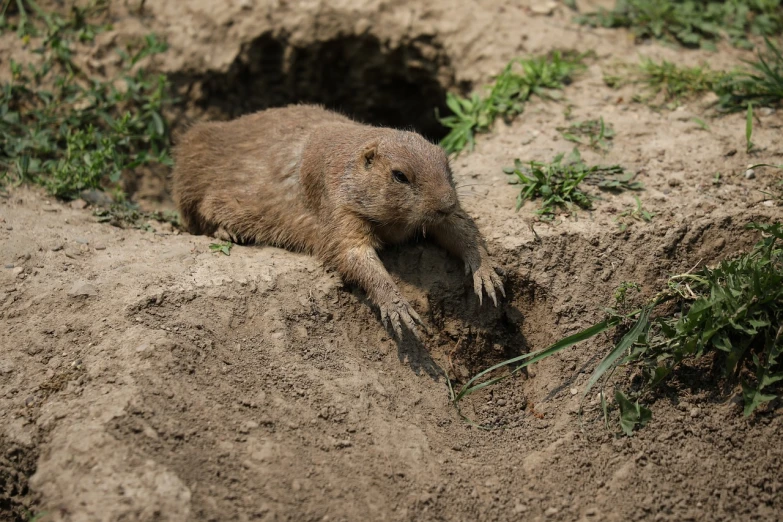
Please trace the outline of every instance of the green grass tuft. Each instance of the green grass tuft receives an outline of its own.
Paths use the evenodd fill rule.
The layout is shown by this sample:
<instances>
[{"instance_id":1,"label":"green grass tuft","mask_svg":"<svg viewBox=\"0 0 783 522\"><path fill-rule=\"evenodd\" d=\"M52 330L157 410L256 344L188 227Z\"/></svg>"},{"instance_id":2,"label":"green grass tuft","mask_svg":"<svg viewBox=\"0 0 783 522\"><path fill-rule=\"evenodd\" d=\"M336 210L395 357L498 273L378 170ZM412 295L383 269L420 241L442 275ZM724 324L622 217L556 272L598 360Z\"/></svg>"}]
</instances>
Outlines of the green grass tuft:
<instances>
[{"instance_id":1,"label":"green grass tuft","mask_svg":"<svg viewBox=\"0 0 783 522\"><path fill-rule=\"evenodd\" d=\"M118 74L105 80L91 75L73 61L73 46L80 41L89 41L103 28L88 23L87 19L99 12L94 9L73 9L69 19L43 12L32 0L19 0L15 26L3 17L4 30L15 29L23 43L35 44L34 53L44 56L41 64L10 62L12 80L0 86L0 175L7 183L30 181L45 186L50 193L62 198L72 199L85 189L116 188L123 173L146 165L161 164L169 165L169 130L162 113L173 101L169 94L169 85L165 76L149 72L139 65L142 59L166 50L165 44L151 34L132 49L117 50L121 61Z\"/></svg>"},{"instance_id":2,"label":"green grass tuft","mask_svg":"<svg viewBox=\"0 0 783 522\"><path fill-rule=\"evenodd\" d=\"M757 53L757 60L745 62L750 66L750 71L737 71L723 76L714 89L720 100L719 105L723 110L732 111L742 110L752 103L758 106L774 106L779 105L783 99L783 54L780 48L769 39L765 39L766 49Z\"/></svg>"},{"instance_id":3,"label":"green grass tuft","mask_svg":"<svg viewBox=\"0 0 783 522\"><path fill-rule=\"evenodd\" d=\"M607 125L602 117L600 118L574 123L567 127L558 127L557 129L566 140L577 143L582 145L586 145L595 150L606 150L610 148L610 140L614 139L615 133L611 124Z\"/></svg>"},{"instance_id":4,"label":"green grass tuft","mask_svg":"<svg viewBox=\"0 0 783 522\"><path fill-rule=\"evenodd\" d=\"M550 164L537 161L523 162L518 159L514 160L515 166L502 169L505 173L515 176L509 183L522 185L517 200L516 209L519 210L526 201L539 198L543 200L541 206L536 212L544 220L553 220L558 209L573 215L577 209L591 209L596 196L584 191L583 183L591 184L605 190L637 190L643 188L639 182L633 181L634 173L627 172L620 166L589 166L582 160L578 149L574 148L570 155L564 160L565 155L561 153L555 156Z\"/></svg>"},{"instance_id":5,"label":"green grass tuft","mask_svg":"<svg viewBox=\"0 0 783 522\"><path fill-rule=\"evenodd\" d=\"M512 60L496 78L485 97L475 93L469 98L464 98L452 93L448 93L446 102L453 114L442 118L438 115L440 122L451 131L441 140L441 146L449 153L458 153L466 149L470 152L475 147L475 134L489 131L497 118L502 117L507 123L523 111L525 102L534 95L544 98L558 98L560 89L569 83L575 73L585 68L583 61L586 55L569 52L562 53L558 51L548 56Z\"/></svg>"},{"instance_id":6,"label":"green grass tuft","mask_svg":"<svg viewBox=\"0 0 783 522\"><path fill-rule=\"evenodd\" d=\"M640 199L636 196L634 196L635 200L635 206L620 213L620 214L616 220L621 231L625 231L629 226L635 222L651 222L655 215L644 208Z\"/></svg>"},{"instance_id":7,"label":"green grass tuft","mask_svg":"<svg viewBox=\"0 0 783 522\"><path fill-rule=\"evenodd\" d=\"M681 66L665 60L658 62L644 57L638 65L623 64L615 66L610 73L604 76L605 83L610 87L617 88L629 84L642 86L642 92L634 95L634 101L648 104L655 107L662 106L674 108L683 101L715 90L727 73L711 70L707 65L690 67Z\"/></svg>"},{"instance_id":8,"label":"green grass tuft","mask_svg":"<svg viewBox=\"0 0 783 522\"><path fill-rule=\"evenodd\" d=\"M717 107L720 111L727 112L746 110L749 104L772 107L779 105L783 99L783 52L767 38L765 51L758 51L756 60L746 62L750 70L717 71L710 69L708 65L690 67L682 66L664 60L660 62L644 58L638 65L620 64L610 68L604 76L605 83L610 87L617 88L630 84L642 86L642 92L634 95L634 101L645 103L655 107L664 106L672 108L684 101L709 92L715 93L718 97Z\"/></svg>"},{"instance_id":9,"label":"green grass tuft","mask_svg":"<svg viewBox=\"0 0 783 522\"><path fill-rule=\"evenodd\" d=\"M749 35L771 36L783 32L783 5L780 0L617 0L611 10L603 9L576 17L577 22L595 27L628 28L639 39L653 38L679 44L683 46L715 49L715 42L727 37L732 45L743 48L751 48L752 44L749 40Z\"/></svg>"}]
</instances>

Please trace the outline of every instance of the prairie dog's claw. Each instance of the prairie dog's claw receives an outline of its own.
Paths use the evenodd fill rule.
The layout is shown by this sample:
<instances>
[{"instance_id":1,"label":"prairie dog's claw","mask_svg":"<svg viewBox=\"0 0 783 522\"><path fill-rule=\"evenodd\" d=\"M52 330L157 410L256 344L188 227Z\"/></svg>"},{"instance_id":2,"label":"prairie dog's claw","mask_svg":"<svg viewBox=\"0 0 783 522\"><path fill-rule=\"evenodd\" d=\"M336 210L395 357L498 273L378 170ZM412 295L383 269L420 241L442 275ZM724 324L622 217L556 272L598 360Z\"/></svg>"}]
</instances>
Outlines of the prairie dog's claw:
<instances>
[{"instance_id":1,"label":"prairie dog's claw","mask_svg":"<svg viewBox=\"0 0 783 522\"><path fill-rule=\"evenodd\" d=\"M398 339L402 339L402 325L403 323L417 339L422 340L417 324L423 329L425 333L428 333L426 326L416 311L412 308L408 302L403 299L399 299L391 303L379 305L382 322L387 329L390 323L395 335Z\"/></svg>"},{"instance_id":2,"label":"prairie dog's claw","mask_svg":"<svg viewBox=\"0 0 783 522\"><path fill-rule=\"evenodd\" d=\"M502 280L493 266L490 262L485 261L473 272L473 283L474 291L479 299L480 305L483 305L483 292L485 291L497 308L498 302L496 288L505 299L506 295Z\"/></svg>"}]
</instances>

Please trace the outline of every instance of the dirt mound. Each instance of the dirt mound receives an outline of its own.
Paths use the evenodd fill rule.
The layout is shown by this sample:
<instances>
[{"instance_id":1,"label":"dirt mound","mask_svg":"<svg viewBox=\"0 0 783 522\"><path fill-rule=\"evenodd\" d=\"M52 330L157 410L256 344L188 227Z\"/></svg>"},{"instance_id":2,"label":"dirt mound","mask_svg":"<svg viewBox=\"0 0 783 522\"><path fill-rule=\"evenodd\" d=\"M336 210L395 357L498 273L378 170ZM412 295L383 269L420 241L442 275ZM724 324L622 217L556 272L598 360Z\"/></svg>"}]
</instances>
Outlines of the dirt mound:
<instances>
[{"instance_id":1,"label":"dirt mound","mask_svg":"<svg viewBox=\"0 0 783 522\"><path fill-rule=\"evenodd\" d=\"M670 273L704 265L749 247L756 239L743 225L781 215L762 193L774 180L760 169L754 179L742 175L749 162L782 163L780 112L761 113L754 132L758 156L744 154L744 116L734 115L711 121L709 134L691 120L702 112L698 103L667 113L630 103L631 91L613 91L603 85L600 66L612 57L633 60L638 52L697 63L708 56L715 66L738 63L739 52L680 54L656 45L637 47L621 32L585 31L569 23L566 11L534 17L532 7L479 2L456 9L450 4L317 2L148 2L142 15L117 10L113 43L154 29L166 35L172 47L162 64L189 98L191 116L219 117L300 98L340 106L373 121L435 130L430 109L442 103L444 90L486 80L516 54L567 47L594 47L599 60L564 93L575 119L603 117L618 133L608 154L583 153L589 163L619 163L637 172L646 189L638 194L656 217L620 231L615 219L635 202L631 195L605 195L593 211L549 224L537 221L532 204L514 212L517 190L501 171L516 158L546 160L573 147L555 129L565 124L564 103L534 101L512 126L500 125L452 165L465 203L506 271L507 298L498 308L480 307L458 262L427 242L384 251L381 258L433 332L424 342L393 342L359 290L345 286L312 258L266 247L233 247L230 257L208 251L212 239L181 234L152 222L150 232L101 225L90 212L53 201L35 190L19 188L0 198L0 239L3 245L0 278L0 319L4 325L0 384L0 518L22 521L28 508L49 513L43 520L591 520L776 519L781 511L782 422L779 405L746 421L737 402L698 371L672 382L653 405L654 420L632 438L616 437L595 415L577 416L581 391L609 339L597 339L541 362L528 373L468 398L465 413L498 429L483 432L462 421L449 403L446 374L459 381L499 360L540 348L599 319L618 283L636 280L650 296Z\"/></svg>"}]
</instances>

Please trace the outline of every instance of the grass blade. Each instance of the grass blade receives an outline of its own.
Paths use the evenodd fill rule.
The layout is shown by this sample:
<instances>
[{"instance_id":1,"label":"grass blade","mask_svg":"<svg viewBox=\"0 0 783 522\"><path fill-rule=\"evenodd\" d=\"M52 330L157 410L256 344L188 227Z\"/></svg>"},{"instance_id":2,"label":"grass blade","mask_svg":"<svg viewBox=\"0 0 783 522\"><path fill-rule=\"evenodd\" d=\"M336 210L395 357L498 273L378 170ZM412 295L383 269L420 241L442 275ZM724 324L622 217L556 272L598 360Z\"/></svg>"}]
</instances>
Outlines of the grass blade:
<instances>
[{"instance_id":1,"label":"grass blade","mask_svg":"<svg viewBox=\"0 0 783 522\"><path fill-rule=\"evenodd\" d=\"M635 324L609 354L599 363L588 382L582 396L582 400L595 384L616 362L625 351L629 349L632 345L646 329L649 323L648 319L654 305L648 305L639 312L639 316Z\"/></svg>"},{"instance_id":2,"label":"grass blade","mask_svg":"<svg viewBox=\"0 0 783 522\"><path fill-rule=\"evenodd\" d=\"M586 340L616 326L620 323L620 318L612 317L565 338L542 350L513 358L497 364L477 374L464 385L454 399L455 403L485 387L503 380L519 370L554 354L573 345ZM488 380L474 385L478 380L495 370L521 362L511 373Z\"/></svg>"}]
</instances>

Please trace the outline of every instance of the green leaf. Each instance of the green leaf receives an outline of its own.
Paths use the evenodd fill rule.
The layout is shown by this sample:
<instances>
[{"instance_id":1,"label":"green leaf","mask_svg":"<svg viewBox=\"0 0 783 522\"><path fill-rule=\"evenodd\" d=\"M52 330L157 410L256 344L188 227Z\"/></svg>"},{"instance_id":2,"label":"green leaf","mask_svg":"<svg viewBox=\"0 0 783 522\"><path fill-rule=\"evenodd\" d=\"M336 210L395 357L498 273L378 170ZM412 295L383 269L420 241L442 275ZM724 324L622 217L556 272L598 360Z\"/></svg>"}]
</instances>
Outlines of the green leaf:
<instances>
[{"instance_id":1,"label":"green leaf","mask_svg":"<svg viewBox=\"0 0 783 522\"><path fill-rule=\"evenodd\" d=\"M619 419L620 425L624 433L628 436L632 436L634 428L638 425L640 428L645 426L652 418L652 412L647 408L640 405L638 401L632 403L621 391L615 390L615 399L619 408Z\"/></svg>"},{"instance_id":2,"label":"green leaf","mask_svg":"<svg viewBox=\"0 0 783 522\"><path fill-rule=\"evenodd\" d=\"M213 243L209 245L209 249L213 252L219 252L227 256L230 256L230 251L233 245L231 242L225 242L223 243Z\"/></svg>"},{"instance_id":3,"label":"green leaf","mask_svg":"<svg viewBox=\"0 0 783 522\"><path fill-rule=\"evenodd\" d=\"M750 416L757 407L776 398L778 395L766 394L762 393L759 388L743 382L742 386L744 403L744 416L746 417Z\"/></svg>"}]
</instances>

